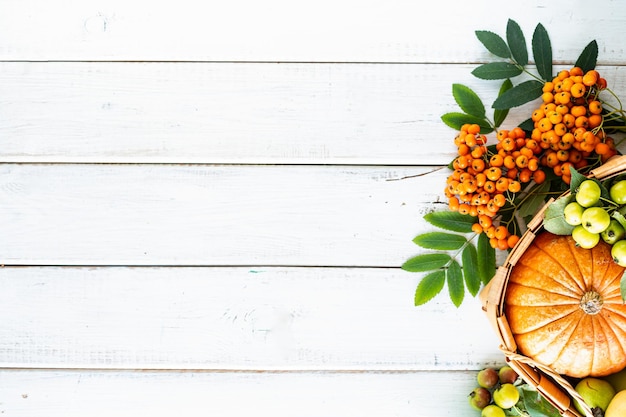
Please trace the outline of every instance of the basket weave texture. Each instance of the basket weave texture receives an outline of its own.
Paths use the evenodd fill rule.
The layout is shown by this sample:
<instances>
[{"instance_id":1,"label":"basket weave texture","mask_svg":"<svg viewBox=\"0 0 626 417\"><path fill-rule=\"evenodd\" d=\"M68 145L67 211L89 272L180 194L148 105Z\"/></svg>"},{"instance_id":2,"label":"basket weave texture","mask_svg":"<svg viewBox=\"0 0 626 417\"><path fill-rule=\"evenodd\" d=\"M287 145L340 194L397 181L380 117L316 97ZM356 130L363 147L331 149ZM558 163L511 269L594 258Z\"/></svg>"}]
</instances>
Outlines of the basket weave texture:
<instances>
[{"instance_id":1,"label":"basket weave texture","mask_svg":"<svg viewBox=\"0 0 626 417\"><path fill-rule=\"evenodd\" d=\"M545 211L554 200L549 200L527 225L527 229L516 246L510 252L503 265L498 268L495 275L488 285L484 287L480 294L482 306L491 324L500 340L500 348L504 354L507 362L526 383L536 388L542 395L547 400L558 409L562 416L568 417L593 417L593 413L568 380L549 367L521 354L517 350L517 346L504 311L504 300L507 285L511 271L521 256L532 243L536 235L543 230L543 222ZM587 177L603 180L626 172L626 155L614 157L589 173ZM577 411L574 405L574 400L579 402L584 411L584 416Z\"/></svg>"}]
</instances>

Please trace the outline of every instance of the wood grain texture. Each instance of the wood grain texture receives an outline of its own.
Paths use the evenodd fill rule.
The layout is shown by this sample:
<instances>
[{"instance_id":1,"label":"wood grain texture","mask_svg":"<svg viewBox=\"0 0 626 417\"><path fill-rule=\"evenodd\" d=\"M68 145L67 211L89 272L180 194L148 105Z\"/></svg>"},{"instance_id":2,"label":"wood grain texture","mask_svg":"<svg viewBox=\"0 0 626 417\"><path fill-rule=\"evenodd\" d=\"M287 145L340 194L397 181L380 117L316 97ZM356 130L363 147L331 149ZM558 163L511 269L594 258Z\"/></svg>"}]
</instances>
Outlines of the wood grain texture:
<instances>
[{"instance_id":1,"label":"wood grain texture","mask_svg":"<svg viewBox=\"0 0 626 417\"><path fill-rule=\"evenodd\" d=\"M426 212L444 207L442 194L447 170L424 167L262 166L153 165L106 165L4 164L0 168L0 227L10 239L0 240L1 263L8 265L285 265L312 266L398 266L420 249L411 242L416 233L428 227L421 218Z\"/></svg>"},{"instance_id":2,"label":"wood grain texture","mask_svg":"<svg viewBox=\"0 0 626 417\"><path fill-rule=\"evenodd\" d=\"M323 0L293 3L286 0L269 0L261 3L250 0L199 2L186 0L170 3L115 0L59 1L32 0L28 2L4 0L0 10L0 60L34 60L213 61L386 62L457 63L482 61L491 58L473 35L476 29L490 30L505 36L507 19L513 18L520 24L529 40L537 23L542 22L553 37L555 59L574 61L585 45L594 38L598 40L603 64L624 62L626 57L620 34L626 20L626 13L619 1L599 0L591 4L578 0L534 0L525 2L512 9L499 2L462 2L447 0L432 2L426 8L422 3L405 0L371 0L362 2ZM590 22L590 10L598 11Z\"/></svg>"},{"instance_id":3,"label":"wood grain texture","mask_svg":"<svg viewBox=\"0 0 626 417\"><path fill-rule=\"evenodd\" d=\"M3 370L0 380L0 390L3 394L0 413L14 417L44 415L49 417L118 416L169 416L173 415L190 417L212 415L235 417L252 415L286 417L350 416L357 414L364 417L395 416L402 417L427 416L454 417L471 413L464 393L468 393L474 388L475 372L341 373L312 372L308 373L247 373L161 372L77 371L33 371ZM433 392L448 393L447 397L433 396Z\"/></svg>"},{"instance_id":4,"label":"wood grain texture","mask_svg":"<svg viewBox=\"0 0 626 417\"><path fill-rule=\"evenodd\" d=\"M495 336L486 331L488 323L477 298L468 297L459 309L451 305L446 290L428 305L413 307L413 293L422 275L396 269L338 268L104 268L5 267L0 269L0 315L5 318L0 326L0 366L30 368L280 370L391 370L402 371L475 369L500 363L504 360Z\"/></svg>"}]
</instances>

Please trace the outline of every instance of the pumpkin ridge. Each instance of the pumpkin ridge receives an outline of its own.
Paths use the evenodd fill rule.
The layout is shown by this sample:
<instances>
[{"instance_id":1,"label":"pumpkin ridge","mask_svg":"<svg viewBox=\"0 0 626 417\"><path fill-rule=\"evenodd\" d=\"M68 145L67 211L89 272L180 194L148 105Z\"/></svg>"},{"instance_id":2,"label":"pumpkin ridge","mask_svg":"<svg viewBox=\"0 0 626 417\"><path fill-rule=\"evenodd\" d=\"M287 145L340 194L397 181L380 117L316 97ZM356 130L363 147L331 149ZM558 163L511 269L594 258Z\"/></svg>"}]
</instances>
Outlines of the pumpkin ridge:
<instances>
[{"instance_id":1,"label":"pumpkin ridge","mask_svg":"<svg viewBox=\"0 0 626 417\"><path fill-rule=\"evenodd\" d=\"M583 260L581 256L578 255L582 254L579 252L580 248L576 246L575 242L571 236L567 237L572 239L567 239L566 245L571 256L577 266L578 274L575 278L572 274L572 278L575 279L581 294L582 294L587 290L586 285L586 276L584 271L580 263Z\"/></svg>"},{"instance_id":2,"label":"pumpkin ridge","mask_svg":"<svg viewBox=\"0 0 626 417\"><path fill-rule=\"evenodd\" d=\"M607 358L611 364L623 364L626 357L626 352L623 347L618 343L610 343L609 340L623 340L626 336L621 329L610 325L610 324L604 314L599 314L595 320L602 323L601 327L606 343L603 344L605 348ZM609 372L610 373L616 372L620 370L621 366L617 365L615 369ZM594 359L602 357L602 352L597 356L594 350ZM621 331L621 337L616 331ZM598 347L596 343L595 348Z\"/></svg>"},{"instance_id":3,"label":"pumpkin ridge","mask_svg":"<svg viewBox=\"0 0 626 417\"><path fill-rule=\"evenodd\" d=\"M552 239L550 235L544 233L534 239L538 249L542 252L565 273L565 276L572 285L571 287L567 287L564 283L551 277L550 278L554 281L576 293L577 297L585 291L585 276L579 264L575 251L577 248L572 246L568 240ZM563 264L563 259L557 259L554 255L566 250L569 251L573 262L568 265ZM537 265L538 261L533 263Z\"/></svg>"},{"instance_id":4,"label":"pumpkin ridge","mask_svg":"<svg viewBox=\"0 0 626 417\"><path fill-rule=\"evenodd\" d=\"M567 348L562 349L554 365L555 370L560 374L567 373L571 376L575 377L579 377L582 375L589 375L591 370L591 363L586 363L585 366L586 370L581 370L582 367L581 362L577 355L572 355L573 352L579 353L581 350L573 348L579 346L578 339L580 338L580 334L585 334L585 329L589 326L582 327L583 322L592 317L582 312L582 316L574 323L575 327L574 331L569 336L564 346ZM571 372L572 369L576 369L575 373Z\"/></svg>"},{"instance_id":5,"label":"pumpkin ridge","mask_svg":"<svg viewBox=\"0 0 626 417\"><path fill-rule=\"evenodd\" d=\"M511 276L514 282L516 274L521 274L528 278L528 274L523 274L521 270L526 269L532 271L537 278L532 284L527 279L523 281L524 286L531 288L536 288L545 291L545 287L546 281L558 286L563 289L562 294L565 292L573 298L579 298L581 293L580 285L578 281L572 277L571 273L565 268L547 251L539 248L535 251L530 251L528 255L521 258L517 265L519 270ZM540 261L550 262L553 269L553 275L548 275L545 270L547 268L540 269L536 266L542 264ZM532 263L526 258L534 258ZM542 258L540 260L534 259L538 257ZM555 276L560 278L559 280Z\"/></svg>"},{"instance_id":6,"label":"pumpkin ridge","mask_svg":"<svg viewBox=\"0 0 626 417\"><path fill-rule=\"evenodd\" d=\"M567 350L569 341L576 331L579 319L576 316L568 320L562 319L557 321L566 321L561 328L561 333L550 331L550 329L539 329L535 331L535 335L529 336L537 340L548 340L539 346L539 344L529 347L527 342L524 340L524 351L528 352L527 354L540 362L553 367L557 365L560 357L562 356L563 352ZM536 338L537 333L542 336ZM577 313L570 313L574 315ZM539 347L539 349L533 349ZM549 339L547 338L553 336Z\"/></svg>"}]
</instances>

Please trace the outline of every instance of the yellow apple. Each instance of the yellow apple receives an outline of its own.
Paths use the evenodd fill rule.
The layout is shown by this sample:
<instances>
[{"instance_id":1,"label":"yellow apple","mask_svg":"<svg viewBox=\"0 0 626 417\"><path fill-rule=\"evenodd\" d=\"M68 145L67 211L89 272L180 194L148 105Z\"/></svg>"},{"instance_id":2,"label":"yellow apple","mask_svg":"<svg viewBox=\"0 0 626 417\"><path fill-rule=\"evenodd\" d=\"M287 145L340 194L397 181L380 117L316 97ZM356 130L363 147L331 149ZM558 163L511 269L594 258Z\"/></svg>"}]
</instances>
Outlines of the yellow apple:
<instances>
[{"instance_id":1,"label":"yellow apple","mask_svg":"<svg viewBox=\"0 0 626 417\"><path fill-rule=\"evenodd\" d=\"M606 410L604 417L622 417L626 416L626 390L621 390L614 396Z\"/></svg>"}]
</instances>

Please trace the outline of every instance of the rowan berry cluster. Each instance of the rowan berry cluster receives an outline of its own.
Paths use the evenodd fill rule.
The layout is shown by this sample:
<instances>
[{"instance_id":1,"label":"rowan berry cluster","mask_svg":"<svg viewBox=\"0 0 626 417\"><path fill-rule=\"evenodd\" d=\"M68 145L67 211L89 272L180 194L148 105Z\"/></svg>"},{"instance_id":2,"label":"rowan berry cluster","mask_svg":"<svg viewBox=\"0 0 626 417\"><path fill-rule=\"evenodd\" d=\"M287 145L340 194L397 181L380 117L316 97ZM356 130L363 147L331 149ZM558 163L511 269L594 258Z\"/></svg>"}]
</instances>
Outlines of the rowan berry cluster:
<instances>
[{"instance_id":1,"label":"rowan berry cluster","mask_svg":"<svg viewBox=\"0 0 626 417\"><path fill-rule=\"evenodd\" d=\"M571 181L571 166L579 170L589 165L591 159L595 156L599 157L602 163L617 153L613 139L605 134L603 127L603 106L598 97L600 91L607 87L607 81L595 70L590 70L585 73L578 67L574 67L569 70L563 70L551 81L545 83L543 88L542 103L532 114L531 118L535 125L530 135L544 151L541 157L540 164L549 168L567 184Z\"/></svg>"},{"instance_id":2,"label":"rowan berry cluster","mask_svg":"<svg viewBox=\"0 0 626 417\"><path fill-rule=\"evenodd\" d=\"M477 233L486 233L492 247L505 250L513 247L519 239L517 235L511 233L506 224L500 224L497 215L501 208L513 200L514 194L520 192L524 184L532 180L539 184L545 181L546 175L540 168L539 153L543 150L536 141L526 137L526 133L519 127L509 130L500 130L497 135L498 143L493 147L487 147L487 137L480 134L480 127L475 124L465 124L455 138L458 154L452 164L453 172L448 176L445 192L448 199L449 208L462 214L468 214L477 218L472 230Z\"/></svg>"}]
</instances>

